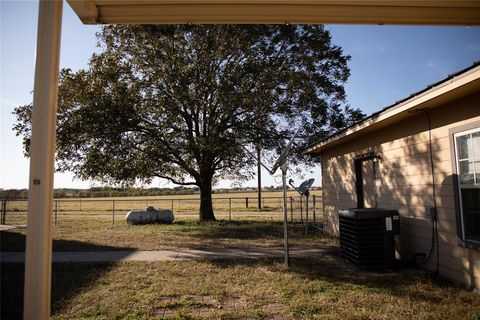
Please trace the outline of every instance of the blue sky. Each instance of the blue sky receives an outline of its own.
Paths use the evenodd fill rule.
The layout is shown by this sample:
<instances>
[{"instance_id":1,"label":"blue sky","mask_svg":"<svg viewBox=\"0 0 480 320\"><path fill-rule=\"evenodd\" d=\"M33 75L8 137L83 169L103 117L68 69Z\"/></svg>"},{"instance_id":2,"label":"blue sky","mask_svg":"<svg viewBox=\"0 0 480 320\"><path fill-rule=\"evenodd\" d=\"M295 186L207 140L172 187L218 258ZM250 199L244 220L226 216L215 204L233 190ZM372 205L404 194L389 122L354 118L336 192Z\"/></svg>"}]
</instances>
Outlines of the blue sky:
<instances>
[{"instance_id":1,"label":"blue sky","mask_svg":"<svg viewBox=\"0 0 480 320\"><path fill-rule=\"evenodd\" d=\"M427 86L444 78L449 74L469 66L475 61L480 60L480 27L445 27L328 25L334 43L342 47L345 53L353 56L350 64L351 76L346 86L347 98L350 105L361 108L365 113L370 114ZM21 139L11 130L15 119L11 114L15 106L30 103L32 98L38 4L37 1L8 1L0 0L0 151L0 188L24 188L28 186L29 162L23 155ZM64 3L61 56L60 67L67 67L75 70L86 67L89 58L93 52L97 51L95 34L100 27L82 25L67 3ZM89 187L92 183L74 180L71 174L57 173L55 177L55 187ZM276 179L263 172L264 185L277 185ZM314 174L307 174L316 178L316 186L319 182L319 168L316 168ZM155 181L152 186L165 186L165 182ZM224 181L218 186L229 187L230 181ZM257 182L253 180L244 185L255 186Z\"/></svg>"}]
</instances>

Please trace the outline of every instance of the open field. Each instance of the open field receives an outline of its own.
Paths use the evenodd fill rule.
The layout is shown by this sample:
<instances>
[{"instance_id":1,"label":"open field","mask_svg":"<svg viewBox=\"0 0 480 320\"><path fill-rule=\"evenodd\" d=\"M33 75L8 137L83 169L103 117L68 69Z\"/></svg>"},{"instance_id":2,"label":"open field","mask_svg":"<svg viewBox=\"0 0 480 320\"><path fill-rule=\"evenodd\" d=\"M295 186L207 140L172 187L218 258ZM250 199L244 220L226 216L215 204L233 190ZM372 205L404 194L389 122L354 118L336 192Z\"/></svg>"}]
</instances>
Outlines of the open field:
<instances>
[{"instance_id":1,"label":"open field","mask_svg":"<svg viewBox=\"0 0 480 320\"><path fill-rule=\"evenodd\" d=\"M222 220L214 222L202 223L193 218L180 220L171 225L144 225L130 226L123 221L112 226L107 218L99 217L88 219L83 218L65 220L54 228L53 240L53 251L91 251L114 250L155 250L185 248L203 248L226 247L236 248L257 247L271 247L283 245L283 223L278 220L250 220L230 221ZM294 246L305 246L309 247L336 243L335 239L324 235L320 232L311 228L307 238L304 234L304 226L300 223L290 224L289 235L290 243ZM19 227L13 230L0 232L0 246L2 251L24 251L26 227Z\"/></svg>"},{"instance_id":2,"label":"open field","mask_svg":"<svg viewBox=\"0 0 480 320\"><path fill-rule=\"evenodd\" d=\"M280 259L250 260L182 261L145 263L141 262L107 263L57 263L53 264L52 319L156 319L164 317L178 319L395 319L443 319L474 320L474 316L480 313L480 294L432 278L421 272L414 272L367 274L338 262L334 257L316 258L296 258L292 260L292 268L286 271ZM3 263L1 272L2 282L2 319L18 319L21 314L23 281L23 265Z\"/></svg>"},{"instance_id":3,"label":"open field","mask_svg":"<svg viewBox=\"0 0 480 320\"><path fill-rule=\"evenodd\" d=\"M57 217L57 224L71 218L87 217L92 215L110 217L110 224L114 218L121 221L129 210L140 210L147 206L152 206L159 208L171 209L177 218L192 218L197 217L200 203L199 195L192 195L108 198L60 199L54 201L52 214ZM217 218L237 220L256 218L261 219L282 219L282 203L281 192L264 192L262 210L258 211L256 193L226 193L213 195L213 207ZM28 204L26 200L7 200L6 224L26 224L26 213ZM301 212L305 210L305 203L301 203L299 195L293 191L289 191L287 204L289 211L289 219L302 220ZM322 212L321 190L316 190L311 193L315 196L315 208L317 213ZM309 206L311 220L314 200L310 197Z\"/></svg>"}]
</instances>

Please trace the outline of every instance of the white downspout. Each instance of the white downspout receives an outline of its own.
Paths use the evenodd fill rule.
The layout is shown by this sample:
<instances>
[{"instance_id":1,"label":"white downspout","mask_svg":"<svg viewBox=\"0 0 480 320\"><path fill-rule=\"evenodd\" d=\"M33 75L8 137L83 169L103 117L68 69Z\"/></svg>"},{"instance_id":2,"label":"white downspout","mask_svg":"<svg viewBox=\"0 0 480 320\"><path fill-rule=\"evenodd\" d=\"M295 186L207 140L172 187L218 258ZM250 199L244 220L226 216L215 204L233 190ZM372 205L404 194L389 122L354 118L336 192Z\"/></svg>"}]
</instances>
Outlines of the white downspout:
<instances>
[{"instance_id":1,"label":"white downspout","mask_svg":"<svg viewBox=\"0 0 480 320\"><path fill-rule=\"evenodd\" d=\"M61 31L62 10L63 4L62 0L40 0L39 12L33 106L32 123L32 137L30 149L30 169L28 215L28 222L26 244L25 283L24 292L24 319L50 319L52 235L52 212L56 122L59 64Z\"/></svg>"}]
</instances>

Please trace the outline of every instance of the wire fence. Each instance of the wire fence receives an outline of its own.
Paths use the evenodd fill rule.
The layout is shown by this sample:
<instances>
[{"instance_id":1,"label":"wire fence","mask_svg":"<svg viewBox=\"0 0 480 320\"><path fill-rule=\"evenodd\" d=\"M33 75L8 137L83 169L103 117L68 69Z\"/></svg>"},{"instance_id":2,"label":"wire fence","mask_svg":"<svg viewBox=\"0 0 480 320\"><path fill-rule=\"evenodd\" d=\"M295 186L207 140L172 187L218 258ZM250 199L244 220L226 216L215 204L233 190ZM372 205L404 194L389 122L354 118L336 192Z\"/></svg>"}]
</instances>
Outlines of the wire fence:
<instances>
[{"instance_id":1,"label":"wire fence","mask_svg":"<svg viewBox=\"0 0 480 320\"><path fill-rule=\"evenodd\" d=\"M113 224L118 223L125 223L125 215L132 210L142 210L150 205L157 209L171 209L177 219L199 217L200 198L156 198L134 199L115 199L55 199L53 203L53 220L55 225L60 225L71 220L102 218ZM258 197L233 197L223 198L212 198L212 204L216 218L226 220L283 220L283 197L261 197L262 208L258 210ZM322 220L323 212L321 196L313 195L308 198L308 206L306 197L298 197L288 196L287 201L287 211L289 221L309 222L314 225L320 225ZM7 200L3 199L1 205L0 223L12 225L26 225L27 221L28 200Z\"/></svg>"}]
</instances>

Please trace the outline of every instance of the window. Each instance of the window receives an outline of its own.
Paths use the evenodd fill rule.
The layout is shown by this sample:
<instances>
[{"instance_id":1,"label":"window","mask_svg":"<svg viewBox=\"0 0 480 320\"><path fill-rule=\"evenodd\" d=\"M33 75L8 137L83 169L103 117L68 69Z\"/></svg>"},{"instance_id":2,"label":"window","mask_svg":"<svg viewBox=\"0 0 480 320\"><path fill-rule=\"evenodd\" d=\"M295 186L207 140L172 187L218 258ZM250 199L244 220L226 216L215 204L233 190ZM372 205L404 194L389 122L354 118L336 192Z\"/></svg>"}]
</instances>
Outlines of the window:
<instances>
[{"instance_id":1,"label":"window","mask_svg":"<svg viewBox=\"0 0 480 320\"><path fill-rule=\"evenodd\" d=\"M480 127L476 129L455 133L454 138L456 169L458 189L458 197L460 224L463 240L480 243Z\"/></svg>"}]
</instances>

